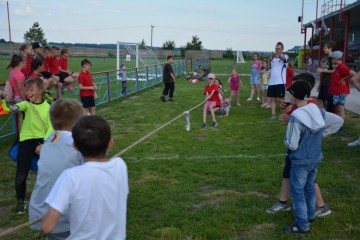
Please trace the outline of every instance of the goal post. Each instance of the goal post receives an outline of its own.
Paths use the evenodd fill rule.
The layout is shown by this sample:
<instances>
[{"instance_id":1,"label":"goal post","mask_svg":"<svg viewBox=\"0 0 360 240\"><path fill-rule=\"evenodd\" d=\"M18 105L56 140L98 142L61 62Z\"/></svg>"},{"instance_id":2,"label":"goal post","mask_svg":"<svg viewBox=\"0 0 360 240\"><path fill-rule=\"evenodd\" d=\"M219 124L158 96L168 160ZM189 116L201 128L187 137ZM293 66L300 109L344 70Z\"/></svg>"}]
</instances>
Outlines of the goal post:
<instances>
[{"instance_id":1,"label":"goal post","mask_svg":"<svg viewBox=\"0 0 360 240\"><path fill-rule=\"evenodd\" d=\"M237 51L237 55L236 62L239 63L246 63L246 62L243 56L242 51Z\"/></svg>"}]
</instances>

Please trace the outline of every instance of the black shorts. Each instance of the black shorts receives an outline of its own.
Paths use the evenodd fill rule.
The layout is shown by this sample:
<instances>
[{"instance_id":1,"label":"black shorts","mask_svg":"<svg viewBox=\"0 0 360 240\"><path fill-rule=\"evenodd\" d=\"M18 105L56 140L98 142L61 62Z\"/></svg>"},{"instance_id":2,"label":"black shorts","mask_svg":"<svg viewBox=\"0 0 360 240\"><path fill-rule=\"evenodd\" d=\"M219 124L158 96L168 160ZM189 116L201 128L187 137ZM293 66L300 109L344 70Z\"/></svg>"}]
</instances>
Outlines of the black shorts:
<instances>
[{"instance_id":1,"label":"black shorts","mask_svg":"<svg viewBox=\"0 0 360 240\"><path fill-rule=\"evenodd\" d=\"M70 75L68 73L62 72L60 74L56 74L56 77L57 75L60 79L60 82L63 83L64 83L64 79L65 79Z\"/></svg>"},{"instance_id":2,"label":"black shorts","mask_svg":"<svg viewBox=\"0 0 360 240\"><path fill-rule=\"evenodd\" d=\"M283 178L291 179L290 178L291 162L291 161L289 157L290 157L291 150L288 149L286 155L285 159L285 163L283 171Z\"/></svg>"},{"instance_id":3,"label":"black shorts","mask_svg":"<svg viewBox=\"0 0 360 240\"><path fill-rule=\"evenodd\" d=\"M88 108L95 107L95 103L94 96L87 96L83 97L80 97L82 103L84 108Z\"/></svg>"},{"instance_id":4,"label":"black shorts","mask_svg":"<svg viewBox=\"0 0 360 240\"><path fill-rule=\"evenodd\" d=\"M45 79L47 79L51 78L52 74L50 72L46 71L42 71L41 74Z\"/></svg>"},{"instance_id":5,"label":"black shorts","mask_svg":"<svg viewBox=\"0 0 360 240\"><path fill-rule=\"evenodd\" d=\"M270 85L268 86L267 97L276 98L284 98L285 94L285 85L283 84L279 84L277 85Z\"/></svg>"}]
</instances>

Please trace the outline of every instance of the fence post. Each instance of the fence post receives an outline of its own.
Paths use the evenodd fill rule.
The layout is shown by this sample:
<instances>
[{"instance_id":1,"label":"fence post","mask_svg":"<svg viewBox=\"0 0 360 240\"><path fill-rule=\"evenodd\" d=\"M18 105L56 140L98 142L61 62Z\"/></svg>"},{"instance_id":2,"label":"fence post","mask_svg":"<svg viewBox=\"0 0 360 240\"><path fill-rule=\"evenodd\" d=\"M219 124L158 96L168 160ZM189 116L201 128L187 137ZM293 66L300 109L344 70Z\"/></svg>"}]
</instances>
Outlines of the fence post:
<instances>
[{"instance_id":1,"label":"fence post","mask_svg":"<svg viewBox=\"0 0 360 240\"><path fill-rule=\"evenodd\" d=\"M111 96L110 81L109 72L106 72L107 87L107 99L109 103L111 100Z\"/></svg>"},{"instance_id":2,"label":"fence post","mask_svg":"<svg viewBox=\"0 0 360 240\"><path fill-rule=\"evenodd\" d=\"M153 66L155 67L155 83L159 82L158 81L157 69L157 65Z\"/></svg>"},{"instance_id":3,"label":"fence post","mask_svg":"<svg viewBox=\"0 0 360 240\"><path fill-rule=\"evenodd\" d=\"M137 93L139 90L139 81L138 72L138 68L136 68L136 85Z\"/></svg>"},{"instance_id":4,"label":"fence post","mask_svg":"<svg viewBox=\"0 0 360 240\"><path fill-rule=\"evenodd\" d=\"M149 81L148 68L148 66L146 66L146 87L148 87Z\"/></svg>"}]
</instances>

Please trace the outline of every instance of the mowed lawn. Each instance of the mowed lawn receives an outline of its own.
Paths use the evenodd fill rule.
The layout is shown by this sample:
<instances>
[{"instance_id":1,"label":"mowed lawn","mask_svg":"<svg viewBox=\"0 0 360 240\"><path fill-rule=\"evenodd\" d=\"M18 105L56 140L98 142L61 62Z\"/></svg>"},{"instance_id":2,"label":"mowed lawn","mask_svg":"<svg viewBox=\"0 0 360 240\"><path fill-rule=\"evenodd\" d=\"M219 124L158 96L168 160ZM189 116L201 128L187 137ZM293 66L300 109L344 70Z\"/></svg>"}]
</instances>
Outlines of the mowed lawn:
<instances>
[{"instance_id":1,"label":"mowed lawn","mask_svg":"<svg viewBox=\"0 0 360 240\"><path fill-rule=\"evenodd\" d=\"M248 77L242 77L244 87L241 93L241 106L232 106L229 118L217 117L219 127L202 129L202 106L191 112L191 132L185 132L185 118L182 117L125 153L122 157L127 163L129 175L130 192L128 200L127 225L127 239L297 239L297 236L283 232L282 227L294 222L292 212L270 215L263 211L277 200L282 177L282 171L286 150L283 140L286 127L278 122L269 120L270 109L262 109L258 101L246 102L250 90ZM333 212L329 217L319 219L311 226L311 230L305 239L357 239L360 234L360 160L360 148L350 148L345 145L360 134L360 116L348 113L344 133L330 136L323 140L324 158L320 166L317 179L322 190L324 199L330 206ZM163 103L159 99L163 87L159 85L131 96L102 105L98 109L98 114L106 118L111 125L115 144L107 156L111 157L140 138L196 105L204 100L202 93L205 82L191 84L178 77L174 97L176 101ZM14 214L15 198L14 183L15 165L6 155L13 138L1 140L0 155L0 230L28 221L26 215L20 216ZM211 65L215 73L230 73L232 61L212 61ZM3 239L42 239L41 235L26 229ZM29 197L36 177L35 173L30 173L27 196ZM225 98L230 94L226 76L219 76L224 84ZM249 63L237 66L241 73L250 73ZM208 125L212 121L208 115Z\"/></svg>"}]
</instances>

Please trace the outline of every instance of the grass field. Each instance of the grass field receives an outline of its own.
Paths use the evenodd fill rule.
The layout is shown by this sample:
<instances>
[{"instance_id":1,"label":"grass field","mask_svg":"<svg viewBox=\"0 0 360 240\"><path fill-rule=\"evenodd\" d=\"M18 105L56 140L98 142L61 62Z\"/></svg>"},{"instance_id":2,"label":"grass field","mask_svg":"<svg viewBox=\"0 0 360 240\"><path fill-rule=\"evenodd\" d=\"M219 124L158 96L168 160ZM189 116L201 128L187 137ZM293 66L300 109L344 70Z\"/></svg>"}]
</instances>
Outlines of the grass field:
<instances>
[{"instance_id":1,"label":"grass field","mask_svg":"<svg viewBox=\"0 0 360 240\"><path fill-rule=\"evenodd\" d=\"M276 202L279 191L286 148L283 142L285 127L278 122L269 120L270 109L262 109L257 101L246 102L249 92L249 77L241 77L245 88L241 91L242 105L233 107L228 118L218 116L218 127L201 129L202 107L191 111L191 132L185 132L185 118L181 118L122 155L128 166L130 190L128 201L127 233L128 239L296 239L298 237L282 231L282 226L294 223L292 212L269 215L263 210ZM360 148L350 148L345 145L360 134L360 115L348 113L344 133L330 136L323 140L324 158L320 166L317 179L322 190L324 199L334 211L328 218L319 219L311 226L311 230L305 239L358 239L360 235L360 206L359 202L360 190ZM108 156L112 156L143 136L204 100L202 93L205 83L190 84L179 77L176 83L175 102L161 103L159 97L163 87L159 85L134 95L98 107L98 114L106 118L111 125L115 144ZM15 165L6 155L14 137L1 141L0 154L0 231L27 221L27 216L18 216L13 213L15 202L15 192L13 188ZM231 68L231 61L211 61L212 68L215 73L228 74ZM43 239L40 235L27 229L3 239ZM27 195L29 198L36 177L35 172L29 176ZM241 73L250 73L249 64L237 65ZM219 76L224 83L225 97L229 95L228 87L225 76ZM104 65L105 70L112 68Z\"/></svg>"}]
</instances>

